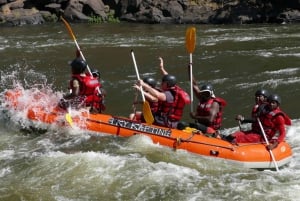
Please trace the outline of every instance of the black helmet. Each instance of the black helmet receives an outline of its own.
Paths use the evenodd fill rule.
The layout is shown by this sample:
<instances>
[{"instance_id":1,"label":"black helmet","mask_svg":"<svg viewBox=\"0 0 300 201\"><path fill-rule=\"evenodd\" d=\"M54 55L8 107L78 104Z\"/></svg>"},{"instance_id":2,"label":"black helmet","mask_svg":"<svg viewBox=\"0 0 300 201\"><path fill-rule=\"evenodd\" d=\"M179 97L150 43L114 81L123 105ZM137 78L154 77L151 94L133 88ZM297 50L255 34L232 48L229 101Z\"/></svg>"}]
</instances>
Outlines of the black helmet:
<instances>
[{"instance_id":1,"label":"black helmet","mask_svg":"<svg viewBox=\"0 0 300 201\"><path fill-rule=\"evenodd\" d=\"M86 62L83 60L79 58L77 58L73 60L70 65L71 65L73 73L75 74L79 74L85 71L85 70L87 66Z\"/></svg>"},{"instance_id":2,"label":"black helmet","mask_svg":"<svg viewBox=\"0 0 300 201\"><path fill-rule=\"evenodd\" d=\"M267 90L263 89L260 89L256 91L255 94L256 98L258 96L264 95L262 96L267 97L269 96L269 92Z\"/></svg>"},{"instance_id":3,"label":"black helmet","mask_svg":"<svg viewBox=\"0 0 300 201\"><path fill-rule=\"evenodd\" d=\"M207 91L211 93L212 95L213 91L213 86L210 84L206 84L202 86L201 85L200 92L200 93L203 92Z\"/></svg>"},{"instance_id":4,"label":"black helmet","mask_svg":"<svg viewBox=\"0 0 300 201\"><path fill-rule=\"evenodd\" d=\"M280 106L281 103L281 99L279 95L275 94L270 94L272 95L268 96L268 102L276 101Z\"/></svg>"},{"instance_id":5,"label":"black helmet","mask_svg":"<svg viewBox=\"0 0 300 201\"><path fill-rule=\"evenodd\" d=\"M147 77L142 80L153 88L155 88L157 83L154 78L148 77Z\"/></svg>"},{"instance_id":6,"label":"black helmet","mask_svg":"<svg viewBox=\"0 0 300 201\"><path fill-rule=\"evenodd\" d=\"M96 69L91 69L92 76L95 77L100 77L100 72Z\"/></svg>"},{"instance_id":7,"label":"black helmet","mask_svg":"<svg viewBox=\"0 0 300 201\"><path fill-rule=\"evenodd\" d=\"M172 75L168 74L166 75L164 75L162 79L162 82L167 82L167 86L170 87L172 87L176 85L176 77Z\"/></svg>"}]
</instances>

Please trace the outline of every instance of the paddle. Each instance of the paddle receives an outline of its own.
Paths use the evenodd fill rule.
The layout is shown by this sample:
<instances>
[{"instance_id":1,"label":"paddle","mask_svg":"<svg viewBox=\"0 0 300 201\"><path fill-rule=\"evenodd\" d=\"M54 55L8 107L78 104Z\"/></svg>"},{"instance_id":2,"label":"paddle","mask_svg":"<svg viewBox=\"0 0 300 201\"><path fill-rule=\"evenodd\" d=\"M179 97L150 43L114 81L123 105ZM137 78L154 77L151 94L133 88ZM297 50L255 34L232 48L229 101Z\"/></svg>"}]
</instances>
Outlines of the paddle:
<instances>
[{"instance_id":1,"label":"paddle","mask_svg":"<svg viewBox=\"0 0 300 201\"><path fill-rule=\"evenodd\" d=\"M62 17L60 17L63 22L65 25L69 33L69 34L73 40L80 55L82 59L86 62L86 60L78 44L75 36L71 28L71 27L67 21L61 16ZM71 108L68 108L68 111L65 117L67 121L71 126L73 125L73 121L71 115ZM93 76L91 71L87 63L87 68L90 76ZM100 94L101 94L101 92L99 88L97 89Z\"/></svg>"},{"instance_id":2,"label":"paddle","mask_svg":"<svg viewBox=\"0 0 300 201\"><path fill-rule=\"evenodd\" d=\"M65 116L65 118L71 127L73 127L73 121L71 115L71 109L69 106L68 111L68 112Z\"/></svg>"},{"instance_id":3,"label":"paddle","mask_svg":"<svg viewBox=\"0 0 300 201\"><path fill-rule=\"evenodd\" d=\"M189 27L186 31L186 39L185 37L186 43L186 47L187 51L189 54L189 58L190 76L190 85L191 103L191 112L193 112L193 80L192 63L192 53L194 52L196 41L196 28L194 27Z\"/></svg>"},{"instance_id":4,"label":"paddle","mask_svg":"<svg viewBox=\"0 0 300 201\"><path fill-rule=\"evenodd\" d=\"M143 115L146 122L146 123L151 124L154 122L154 117L153 117L149 103L145 100L145 98L142 86L140 87L141 91L141 94L143 102ZM140 78L137 65L136 62L133 50L131 50L131 54L133 61L137 77L138 80L140 80Z\"/></svg>"},{"instance_id":5,"label":"paddle","mask_svg":"<svg viewBox=\"0 0 300 201\"><path fill-rule=\"evenodd\" d=\"M67 21L61 16L60 19L61 17L61 19L64 23L70 35L73 40L80 55L82 59L86 62L86 60L78 44L75 36L71 28L71 27ZM91 77L92 75L92 73L87 63L87 69L90 75Z\"/></svg>"},{"instance_id":6,"label":"paddle","mask_svg":"<svg viewBox=\"0 0 300 201\"><path fill-rule=\"evenodd\" d=\"M258 116L257 119L257 120L259 124L260 128L264 138L267 145L269 145L269 142L267 138L261 122ZM273 154L272 150L269 150L272 160L274 163L276 170L277 171L279 171L278 166L278 165Z\"/></svg>"}]
</instances>

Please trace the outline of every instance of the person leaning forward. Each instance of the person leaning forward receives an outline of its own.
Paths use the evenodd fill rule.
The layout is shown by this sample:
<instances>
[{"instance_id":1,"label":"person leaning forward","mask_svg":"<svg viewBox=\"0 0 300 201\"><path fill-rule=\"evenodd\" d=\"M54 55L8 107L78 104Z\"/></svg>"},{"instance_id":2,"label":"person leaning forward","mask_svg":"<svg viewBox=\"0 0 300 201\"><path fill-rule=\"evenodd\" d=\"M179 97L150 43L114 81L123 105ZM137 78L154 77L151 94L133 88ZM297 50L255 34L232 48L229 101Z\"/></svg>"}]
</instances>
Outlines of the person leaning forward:
<instances>
[{"instance_id":1,"label":"person leaning forward","mask_svg":"<svg viewBox=\"0 0 300 201\"><path fill-rule=\"evenodd\" d=\"M254 95L255 99L255 103L252 109L251 114L251 118L246 118L242 115L238 114L235 118L239 123L240 127L241 130L241 124L250 123L251 123L251 127L252 129L256 129L260 127L259 126L256 118L257 116L258 109L260 105L265 104L267 103L267 99L269 95L269 92L265 89L258 89L255 93Z\"/></svg>"},{"instance_id":2,"label":"person leaning forward","mask_svg":"<svg viewBox=\"0 0 300 201\"><path fill-rule=\"evenodd\" d=\"M94 107L94 103L96 102L100 102L100 98L97 94L97 90L100 86L100 83L98 79L92 76L88 76L85 72L87 65L85 61L80 58L75 58L71 63L72 73L72 77L70 81L70 87L69 85L70 93L64 95L62 100L60 101L59 106L64 109L66 109L70 107L77 109L83 108L90 109Z\"/></svg>"}]
</instances>

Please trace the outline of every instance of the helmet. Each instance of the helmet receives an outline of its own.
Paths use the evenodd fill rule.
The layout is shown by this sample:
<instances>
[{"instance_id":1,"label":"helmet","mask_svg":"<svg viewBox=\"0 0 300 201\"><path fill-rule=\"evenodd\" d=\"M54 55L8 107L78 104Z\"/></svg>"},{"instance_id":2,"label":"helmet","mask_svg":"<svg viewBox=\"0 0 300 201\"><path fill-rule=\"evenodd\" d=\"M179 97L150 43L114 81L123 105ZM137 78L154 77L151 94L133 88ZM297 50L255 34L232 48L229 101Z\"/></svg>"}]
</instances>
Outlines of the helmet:
<instances>
[{"instance_id":1,"label":"helmet","mask_svg":"<svg viewBox=\"0 0 300 201\"><path fill-rule=\"evenodd\" d=\"M263 89L260 89L256 91L255 94L256 97L262 95L265 97L268 97L269 96L269 92L267 90Z\"/></svg>"},{"instance_id":2,"label":"helmet","mask_svg":"<svg viewBox=\"0 0 300 201\"><path fill-rule=\"evenodd\" d=\"M100 77L100 72L96 69L91 69L92 76L95 77Z\"/></svg>"},{"instance_id":3,"label":"helmet","mask_svg":"<svg viewBox=\"0 0 300 201\"><path fill-rule=\"evenodd\" d=\"M211 93L213 92L213 86L210 84L206 84L202 86L201 85L200 92L200 93L203 92L207 91Z\"/></svg>"},{"instance_id":4,"label":"helmet","mask_svg":"<svg viewBox=\"0 0 300 201\"><path fill-rule=\"evenodd\" d=\"M70 65L71 65L73 73L75 74L79 74L85 71L85 70L87 66L86 62L83 60L79 58L77 58L73 60Z\"/></svg>"},{"instance_id":5,"label":"helmet","mask_svg":"<svg viewBox=\"0 0 300 201\"><path fill-rule=\"evenodd\" d=\"M172 75L168 74L166 75L164 75L162 79L162 82L167 82L167 86L170 87L172 87L176 85L176 77Z\"/></svg>"},{"instance_id":6,"label":"helmet","mask_svg":"<svg viewBox=\"0 0 300 201\"><path fill-rule=\"evenodd\" d=\"M272 95L268 96L268 102L275 101L279 104L281 104L281 99L279 95L275 94L270 94Z\"/></svg>"},{"instance_id":7,"label":"helmet","mask_svg":"<svg viewBox=\"0 0 300 201\"><path fill-rule=\"evenodd\" d=\"M147 77L142 80L153 88L155 88L157 83L154 78L148 77Z\"/></svg>"}]
</instances>

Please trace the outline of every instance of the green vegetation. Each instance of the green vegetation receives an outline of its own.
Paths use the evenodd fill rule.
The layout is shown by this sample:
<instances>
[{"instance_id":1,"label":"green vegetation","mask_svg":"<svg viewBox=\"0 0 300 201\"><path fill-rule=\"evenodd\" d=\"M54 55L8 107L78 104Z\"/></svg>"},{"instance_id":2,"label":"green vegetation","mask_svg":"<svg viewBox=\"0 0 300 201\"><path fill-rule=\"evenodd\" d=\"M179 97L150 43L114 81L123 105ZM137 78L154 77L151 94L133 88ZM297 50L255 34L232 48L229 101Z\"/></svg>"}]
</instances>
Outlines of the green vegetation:
<instances>
[{"instance_id":1,"label":"green vegetation","mask_svg":"<svg viewBox=\"0 0 300 201\"><path fill-rule=\"evenodd\" d=\"M120 22L119 19L114 17L114 12L110 12L108 15L107 20L102 19L102 17L95 15L90 16L90 18L88 22L91 23L102 23L106 22L113 23L118 23Z\"/></svg>"},{"instance_id":2,"label":"green vegetation","mask_svg":"<svg viewBox=\"0 0 300 201\"><path fill-rule=\"evenodd\" d=\"M60 19L54 14L42 13L43 19L47 22L56 22Z\"/></svg>"}]
</instances>

